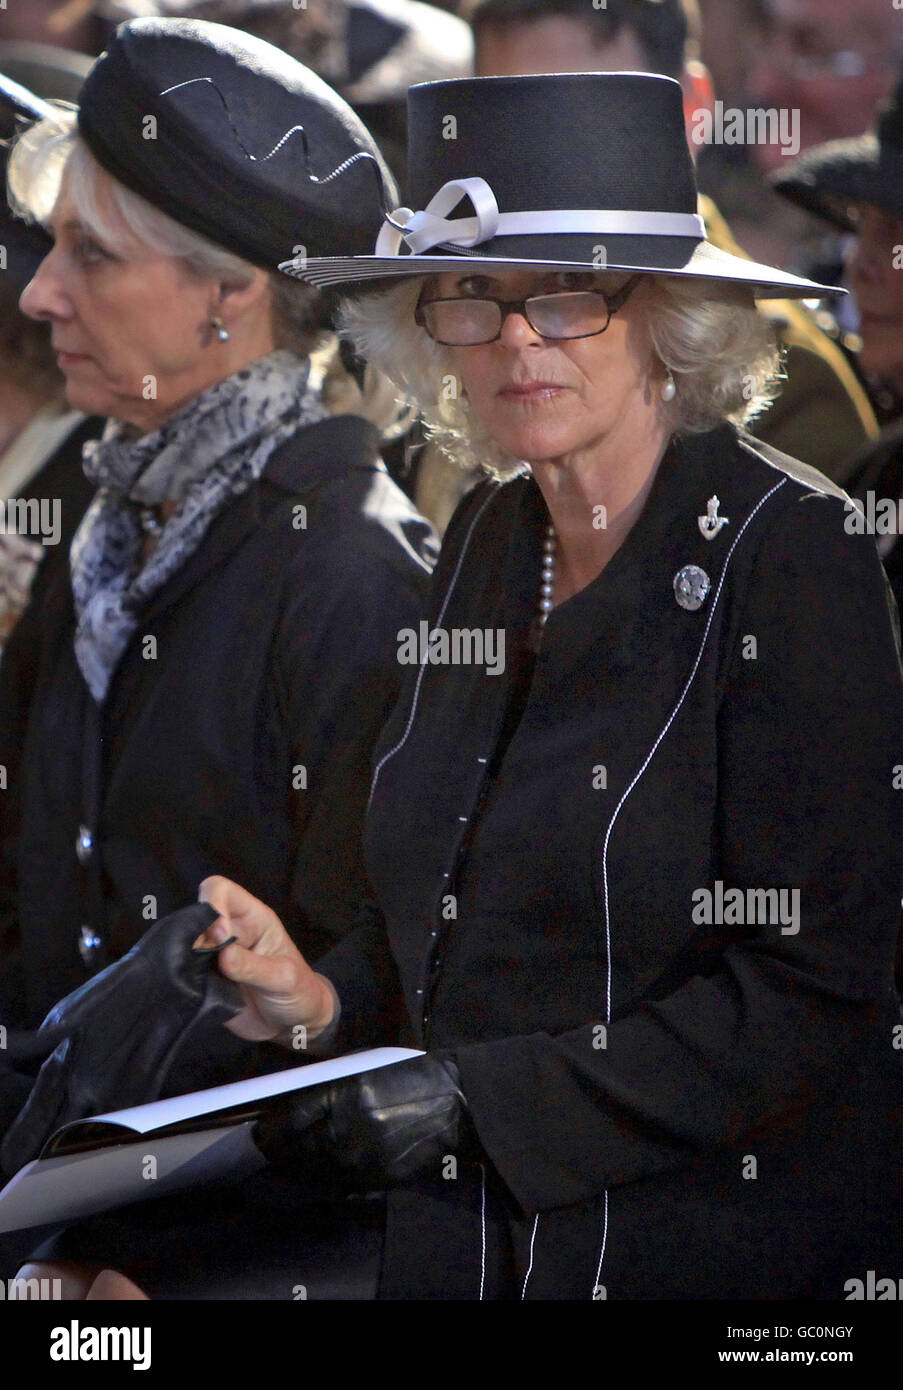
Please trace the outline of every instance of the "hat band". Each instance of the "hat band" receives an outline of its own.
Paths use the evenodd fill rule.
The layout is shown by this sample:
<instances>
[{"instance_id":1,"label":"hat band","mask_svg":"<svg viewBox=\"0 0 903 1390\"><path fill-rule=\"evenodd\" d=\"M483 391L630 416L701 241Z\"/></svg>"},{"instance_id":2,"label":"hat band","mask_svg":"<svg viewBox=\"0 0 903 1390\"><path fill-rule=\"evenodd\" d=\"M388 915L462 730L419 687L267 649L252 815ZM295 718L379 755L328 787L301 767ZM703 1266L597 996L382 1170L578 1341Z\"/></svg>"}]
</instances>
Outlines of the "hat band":
<instances>
[{"instance_id":1,"label":"hat band","mask_svg":"<svg viewBox=\"0 0 903 1390\"><path fill-rule=\"evenodd\" d=\"M402 207L387 215L375 246L377 256L398 256L403 242L410 254L422 254L437 246L472 247L498 236L567 233L606 235L645 235L705 239L703 219L696 214L632 210L555 209L501 213L491 187L480 176L446 182L421 212ZM465 196L471 200L476 216L452 219L448 216Z\"/></svg>"}]
</instances>

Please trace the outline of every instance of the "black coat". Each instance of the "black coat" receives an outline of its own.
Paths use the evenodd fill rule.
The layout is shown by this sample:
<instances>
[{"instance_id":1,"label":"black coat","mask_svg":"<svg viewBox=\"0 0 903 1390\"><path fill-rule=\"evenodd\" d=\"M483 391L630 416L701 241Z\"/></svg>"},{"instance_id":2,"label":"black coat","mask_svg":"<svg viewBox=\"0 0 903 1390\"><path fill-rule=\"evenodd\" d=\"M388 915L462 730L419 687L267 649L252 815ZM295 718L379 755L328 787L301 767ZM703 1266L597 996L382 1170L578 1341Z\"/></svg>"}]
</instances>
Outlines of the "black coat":
<instances>
[{"instance_id":1,"label":"black coat","mask_svg":"<svg viewBox=\"0 0 903 1390\"><path fill-rule=\"evenodd\" d=\"M868 509L869 493L873 494L872 501L875 508L880 507L882 499L892 501L900 514L900 505L903 501L903 419L897 419L885 429L879 439L858 454L854 464L854 471L847 485L851 496L861 500ZM898 604L903 604L903 548L897 526L888 535L897 535L884 554L883 564Z\"/></svg>"},{"instance_id":2,"label":"black coat","mask_svg":"<svg viewBox=\"0 0 903 1390\"><path fill-rule=\"evenodd\" d=\"M378 908L320 964L343 1000L337 1049L389 1039L456 1052L464 1091L487 1158L482 1171L463 1165L390 1196L383 1297L842 1298L845 1279L900 1272L902 1054L893 1047L897 1012L891 972L901 874L901 669L885 581L871 538L847 534L845 494L820 474L727 428L673 446L661 465L640 518L600 577L551 613L534 670L524 640L536 608L546 507L531 476L483 484L459 506L434 579L431 626L506 631L505 674L472 663L414 667L375 753L374 791L364 841ZM677 605L672 580L689 563L707 571L712 590L696 612ZM743 915L704 911L720 884L740 890ZM714 494L729 524L707 541L696 524ZM745 890L774 888L788 897L748 898Z\"/></svg>"},{"instance_id":3,"label":"black coat","mask_svg":"<svg viewBox=\"0 0 903 1390\"><path fill-rule=\"evenodd\" d=\"M82 736L90 700L73 652L74 613L68 580L46 599L42 644L33 665L27 736L15 746L9 742L2 698L23 700L22 683L4 661L0 684L0 763L7 765L0 910L0 1019L34 1027L53 1003L87 977L79 951L80 927L86 922L104 939L91 970L129 950L149 922L196 898L198 883L214 871L234 878L276 908L303 950L316 958L349 929L365 890L360 843L370 751L398 691L397 631L417 618L436 546L430 529L388 476L378 457L378 434L366 421L346 415L303 429L273 453L261 480L217 517L198 550L151 601L119 665L101 711L99 764ZM218 1027L216 1043L190 1038L166 1088L172 1092L214 1083L230 1072L242 1045ZM75 855L79 826L91 829L95 847L87 867ZM89 782L98 776L97 811L91 814ZM100 884L100 903L92 903L92 884Z\"/></svg>"},{"instance_id":4,"label":"black coat","mask_svg":"<svg viewBox=\"0 0 903 1390\"><path fill-rule=\"evenodd\" d=\"M39 567L30 591L38 607L42 604L44 595L57 580L59 574L67 570L69 550L73 536L94 493L94 488L85 475L82 466L83 444L99 437L106 421L101 416L88 416L83 418L17 495L25 499L50 499L60 504L60 531L58 545L48 549Z\"/></svg>"}]
</instances>

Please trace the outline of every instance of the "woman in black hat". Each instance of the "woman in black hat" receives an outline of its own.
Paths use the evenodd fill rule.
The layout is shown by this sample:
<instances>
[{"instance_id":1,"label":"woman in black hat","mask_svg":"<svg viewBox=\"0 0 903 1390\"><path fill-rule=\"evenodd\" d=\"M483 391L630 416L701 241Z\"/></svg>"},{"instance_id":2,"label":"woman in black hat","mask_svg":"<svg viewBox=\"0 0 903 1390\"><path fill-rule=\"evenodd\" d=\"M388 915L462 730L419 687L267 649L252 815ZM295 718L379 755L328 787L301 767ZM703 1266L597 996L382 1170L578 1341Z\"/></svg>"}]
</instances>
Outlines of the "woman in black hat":
<instances>
[{"instance_id":1,"label":"woman in black hat","mask_svg":"<svg viewBox=\"0 0 903 1390\"><path fill-rule=\"evenodd\" d=\"M287 266L317 283L396 280L346 313L359 346L416 393L447 446L482 458L490 474L462 503L445 536L428 619L399 638L409 677L375 753L365 843L374 897L364 923L311 969L268 906L222 876L200 889L223 918L208 930L224 974L243 985L247 1007L231 1026L287 1040L299 1024L322 1053L400 1040L426 1055L291 1097L257 1124L259 1148L306 1193L387 1189L381 1298L845 1298L847 1281L899 1267L900 1139L892 1111L900 1080L891 962L898 901L900 669L882 573L871 543L848 533L846 495L817 472L749 439L741 423L764 402L778 366L753 294L811 294L808 282L716 251L703 241L677 83L640 74L589 75L438 82L409 94L412 204L389 217L374 254ZM316 1270L318 1257L299 1232L282 1296Z\"/></svg>"},{"instance_id":2,"label":"woman in black hat","mask_svg":"<svg viewBox=\"0 0 903 1390\"><path fill-rule=\"evenodd\" d=\"M398 691L395 634L418 614L432 555L431 531L389 479L379 459L379 431L359 416L328 414L311 356L326 323L318 293L278 275L276 265L294 252L360 251L370 244L392 184L378 149L348 106L307 69L265 43L217 25L151 19L123 25L88 75L78 108L29 127L11 153L10 185L16 207L47 223L55 241L21 298L26 313L49 322L71 405L110 417L102 440L86 449L84 468L99 490L74 539L70 575L44 601L40 650L24 650L27 733L18 745L11 725L0 730L4 786L0 894L0 1018L6 1026L35 1027L54 1002L129 949L148 927L195 893L200 878L225 862L275 900L303 949L319 955L350 928L363 883L359 846L370 747ZM219 1030L213 1041L201 1031L176 1062L168 1088L183 1091L235 1074L253 1051ZM28 1081L6 1090L13 1112ZM20 677L4 662L4 682Z\"/></svg>"}]
</instances>

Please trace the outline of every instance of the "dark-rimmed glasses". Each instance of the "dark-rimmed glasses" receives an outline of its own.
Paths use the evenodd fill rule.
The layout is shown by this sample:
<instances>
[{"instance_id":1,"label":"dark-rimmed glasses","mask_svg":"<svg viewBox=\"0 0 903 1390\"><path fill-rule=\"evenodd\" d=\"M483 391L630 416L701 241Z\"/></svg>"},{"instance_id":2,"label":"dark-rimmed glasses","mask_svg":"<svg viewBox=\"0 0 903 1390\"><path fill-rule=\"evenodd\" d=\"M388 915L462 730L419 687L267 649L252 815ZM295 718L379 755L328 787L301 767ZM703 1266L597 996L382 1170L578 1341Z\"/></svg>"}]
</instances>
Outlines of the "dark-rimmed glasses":
<instances>
[{"instance_id":1,"label":"dark-rimmed glasses","mask_svg":"<svg viewBox=\"0 0 903 1390\"><path fill-rule=\"evenodd\" d=\"M614 313L622 307L641 277L633 276L616 293L606 293L597 290L571 291L529 296L515 301L463 296L421 300L414 311L415 322L424 329L433 341L445 346L475 346L493 342L500 337L505 316L513 312L521 314L533 330L542 337L552 339L578 339L601 334L606 330Z\"/></svg>"}]
</instances>

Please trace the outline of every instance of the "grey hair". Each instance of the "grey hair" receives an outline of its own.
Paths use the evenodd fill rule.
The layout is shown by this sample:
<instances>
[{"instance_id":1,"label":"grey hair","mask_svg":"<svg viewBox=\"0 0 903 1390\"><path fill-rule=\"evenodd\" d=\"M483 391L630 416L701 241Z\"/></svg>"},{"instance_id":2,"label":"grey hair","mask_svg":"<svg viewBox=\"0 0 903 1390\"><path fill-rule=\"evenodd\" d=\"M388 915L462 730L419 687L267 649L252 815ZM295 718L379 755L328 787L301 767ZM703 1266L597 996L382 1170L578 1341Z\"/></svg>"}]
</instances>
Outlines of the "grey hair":
<instances>
[{"instance_id":1,"label":"grey hair","mask_svg":"<svg viewBox=\"0 0 903 1390\"><path fill-rule=\"evenodd\" d=\"M739 286L672 276L646 277L644 313L652 345L663 366L672 372L677 394L666 410L675 434L701 433L727 421L743 426L767 408L778 391L782 375L780 353L771 321L758 312L748 291ZM420 406L428 431L443 452L467 469L480 468L496 476L506 477L521 464L505 455L478 424L460 387L449 349L434 343L414 321L414 312L425 278L417 275L385 289L346 299L340 310L339 329L368 360Z\"/></svg>"},{"instance_id":2,"label":"grey hair","mask_svg":"<svg viewBox=\"0 0 903 1390\"><path fill-rule=\"evenodd\" d=\"M63 182L85 227L115 251L128 252L127 238L102 214L98 193L98 176L104 172L78 134L75 109L60 107L56 115L33 124L17 139L10 153L7 181L11 209L29 221L49 224ZM247 284L256 269L249 262L173 219L113 177L109 181L113 203L130 235L151 250L183 261L197 276L215 278L221 275ZM268 274L272 305L273 336L277 345L307 356L321 336L321 299L319 292L274 270Z\"/></svg>"}]
</instances>

